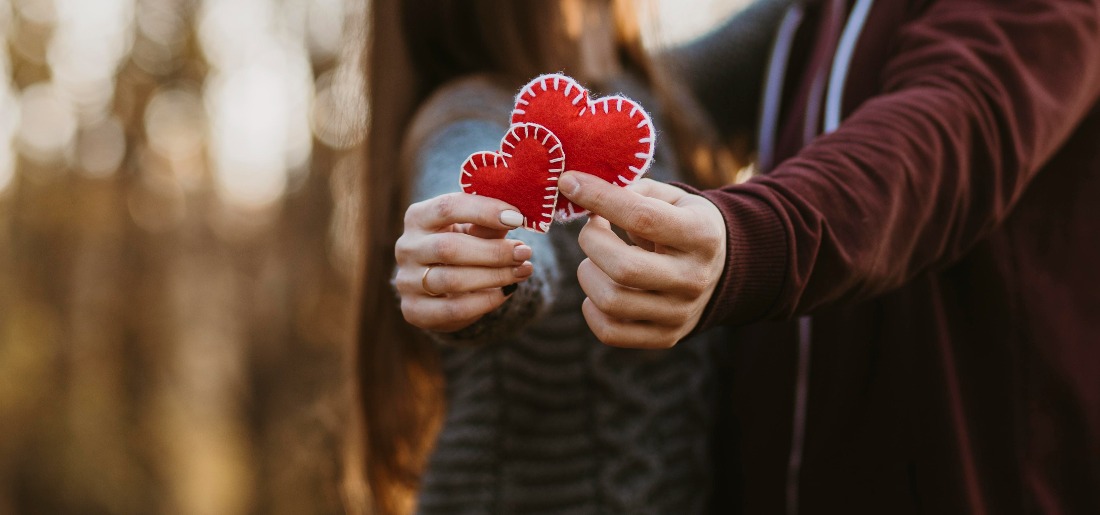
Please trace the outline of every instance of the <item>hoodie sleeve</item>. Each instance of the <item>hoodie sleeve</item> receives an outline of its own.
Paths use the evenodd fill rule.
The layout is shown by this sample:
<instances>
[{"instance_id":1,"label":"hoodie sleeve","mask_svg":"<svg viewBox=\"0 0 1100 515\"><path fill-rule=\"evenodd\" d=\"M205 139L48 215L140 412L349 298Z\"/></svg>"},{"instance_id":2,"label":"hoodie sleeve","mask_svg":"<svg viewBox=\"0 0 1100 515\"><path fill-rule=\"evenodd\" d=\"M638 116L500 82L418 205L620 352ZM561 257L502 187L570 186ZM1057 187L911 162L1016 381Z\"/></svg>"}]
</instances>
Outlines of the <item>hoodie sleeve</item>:
<instances>
[{"instance_id":1,"label":"hoodie sleeve","mask_svg":"<svg viewBox=\"0 0 1100 515\"><path fill-rule=\"evenodd\" d=\"M702 193L722 210L728 230L728 263L701 325L742 324L765 318L785 318L843 302L863 300L897 288L924 271L952 264L1002 222L1037 173L1097 101L1100 86L1100 0L947 0L932 2L897 34L891 58L878 74L879 93L862 104L833 133L821 137L772 172L743 184Z\"/></svg>"}]
</instances>

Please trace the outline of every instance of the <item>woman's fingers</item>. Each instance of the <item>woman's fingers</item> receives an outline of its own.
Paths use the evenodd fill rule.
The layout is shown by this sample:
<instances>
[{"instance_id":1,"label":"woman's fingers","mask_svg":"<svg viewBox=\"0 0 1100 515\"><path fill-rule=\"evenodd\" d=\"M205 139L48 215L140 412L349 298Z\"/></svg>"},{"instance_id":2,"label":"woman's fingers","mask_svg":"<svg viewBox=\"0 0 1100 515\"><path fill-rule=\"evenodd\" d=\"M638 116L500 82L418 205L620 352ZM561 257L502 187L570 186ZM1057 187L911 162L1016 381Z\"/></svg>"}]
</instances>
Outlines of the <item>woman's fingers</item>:
<instances>
[{"instance_id":1,"label":"woman's fingers","mask_svg":"<svg viewBox=\"0 0 1100 515\"><path fill-rule=\"evenodd\" d=\"M485 239L502 239L507 235L508 230L489 228L474 224L464 224L457 226L457 232L458 232Z\"/></svg>"},{"instance_id":2,"label":"woman's fingers","mask_svg":"<svg viewBox=\"0 0 1100 515\"><path fill-rule=\"evenodd\" d=\"M433 234L404 235L398 241L395 250L398 263L405 264L413 263L425 265L438 263L448 265L499 267L517 266L532 257L532 248L517 240L485 239L461 233L431 233Z\"/></svg>"},{"instance_id":3,"label":"woman's fingers","mask_svg":"<svg viewBox=\"0 0 1100 515\"><path fill-rule=\"evenodd\" d=\"M443 332L449 332L462 329L503 304L507 298L499 287L455 296L435 297L412 295L402 296L401 308L406 321L413 325L424 329Z\"/></svg>"},{"instance_id":4,"label":"woman's fingers","mask_svg":"<svg viewBox=\"0 0 1100 515\"><path fill-rule=\"evenodd\" d=\"M481 267L434 265L425 273L426 268L417 269L410 267L400 270L396 278L396 284L399 291L405 294L453 294L473 292L490 288L500 288L517 282L532 276L534 266L528 261L517 266L509 267Z\"/></svg>"},{"instance_id":5,"label":"woman's fingers","mask_svg":"<svg viewBox=\"0 0 1100 515\"><path fill-rule=\"evenodd\" d=\"M394 250L398 265L395 285L401 297L401 311L409 323L428 330L451 332L467 326L502 304L507 297L502 289L524 280L533 273L532 248L519 241L503 239L508 231L523 224L523 216L509 204L492 198L455 193L443 195L410 206L405 215L405 229Z\"/></svg>"},{"instance_id":6,"label":"woman's fingers","mask_svg":"<svg viewBox=\"0 0 1100 515\"><path fill-rule=\"evenodd\" d=\"M433 232L445 229L454 224L470 223L490 229L503 230L513 229L523 224L523 216L513 207L505 202L493 198L462 193L449 193L411 205L407 211L405 220L406 228L415 227L428 232Z\"/></svg>"}]
</instances>

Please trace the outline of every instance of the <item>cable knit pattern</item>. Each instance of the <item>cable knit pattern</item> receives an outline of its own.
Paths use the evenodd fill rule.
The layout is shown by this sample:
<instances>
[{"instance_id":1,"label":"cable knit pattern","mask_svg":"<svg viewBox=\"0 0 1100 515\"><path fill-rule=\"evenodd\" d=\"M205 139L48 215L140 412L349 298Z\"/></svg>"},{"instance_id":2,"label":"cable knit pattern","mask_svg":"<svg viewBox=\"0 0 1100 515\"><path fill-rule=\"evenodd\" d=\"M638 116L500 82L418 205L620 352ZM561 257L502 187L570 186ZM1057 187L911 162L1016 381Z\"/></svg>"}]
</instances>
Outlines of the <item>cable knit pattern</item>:
<instances>
[{"instance_id":1,"label":"cable knit pattern","mask_svg":"<svg viewBox=\"0 0 1100 515\"><path fill-rule=\"evenodd\" d=\"M588 328L579 308L584 296L574 273L584 256L576 241L582 223L574 223L535 237L535 281L529 279L501 309L456 335L435 335L439 342L460 342L464 346L441 346L447 383L448 411L422 486L418 507L420 514L702 514L707 508L713 372L704 335L661 352L610 348L600 343ZM458 122L439 132L444 135L461 123L463 128L443 138L431 138L419 151L418 182L432 184L436 175L453 176L468 152L453 143L484 138L491 149L503 132L499 127L481 136L474 134L491 126ZM671 149L660 145L652 176L669 181ZM424 109L447 109L447 94L442 94ZM635 88L623 92L652 106L654 102ZM455 167L434 168L453 158Z\"/></svg>"}]
</instances>

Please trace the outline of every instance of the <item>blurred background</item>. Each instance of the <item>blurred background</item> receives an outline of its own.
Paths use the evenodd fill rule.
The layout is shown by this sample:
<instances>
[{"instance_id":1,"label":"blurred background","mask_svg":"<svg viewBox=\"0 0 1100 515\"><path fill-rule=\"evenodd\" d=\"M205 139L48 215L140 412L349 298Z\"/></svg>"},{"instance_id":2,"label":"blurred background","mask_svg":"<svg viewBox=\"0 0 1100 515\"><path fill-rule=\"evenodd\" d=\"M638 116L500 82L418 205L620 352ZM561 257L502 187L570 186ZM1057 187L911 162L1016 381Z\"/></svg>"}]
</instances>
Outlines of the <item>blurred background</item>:
<instances>
[{"instance_id":1,"label":"blurred background","mask_svg":"<svg viewBox=\"0 0 1100 515\"><path fill-rule=\"evenodd\" d=\"M343 441L351 422L349 344L354 325L352 309L359 258L359 175L367 120L362 67L367 0L0 0L0 343L0 514L74 513L135 514L345 513L343 498L363 495L342 474ZM661 0L654 4L660 30L649 36L652 45L677 44L700 34L743 5L746 0Z\"/></svg>"}]
</instances>

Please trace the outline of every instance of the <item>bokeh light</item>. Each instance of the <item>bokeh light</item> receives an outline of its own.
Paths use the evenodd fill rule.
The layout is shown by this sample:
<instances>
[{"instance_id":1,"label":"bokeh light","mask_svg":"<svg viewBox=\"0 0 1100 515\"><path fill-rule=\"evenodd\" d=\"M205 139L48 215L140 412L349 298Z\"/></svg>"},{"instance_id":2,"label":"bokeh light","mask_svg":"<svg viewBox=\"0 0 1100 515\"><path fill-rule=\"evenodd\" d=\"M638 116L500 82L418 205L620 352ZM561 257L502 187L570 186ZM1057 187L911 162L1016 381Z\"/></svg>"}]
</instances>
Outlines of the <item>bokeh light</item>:
<instances>
[{"instance_id":1,"label":"bokeh light","mask_svg":"<svg viewBox=\"0 0 1100 515\"><path fill-rule=\"evenodd\" d=\"M309 127L304 115L308 100L308 83L306 89L295 79L300 77L302 70L291 70L297 62L275 52L260 54L246 67L215 75L207 85L208 111L211 122L214 168L220 193L229 201L247 206L263 206L279 198L285 187L289 170L301 165L308 152L311 143L307 134L303 136L300 127Z\"/></svg>"},{"instance_id":2,"label":"bokeh light","mask_svg":"<svg viewBox=\"0 0 1100 515\"><path fill-rule=\"evenodd\" d=\"M334 58L346 46L341 44L342 31L332 29L343 26L349 10L344 0L314 0L308 3L307 21L309 50L314 60L321 61Z\"/></svg>"},{"instance_id":3,"label":"bokeh light","mask_svg":"<svg viewBox=\"0 0 1100 515\"><path fill-rule=\"evenodd\" d=\"M340 149L349 148L361 144L366 132L367 109L364 94L365 89L362 74L358 68L350 66L342 66L321 76L317 81L317 92L313 110L313 126L316 137L330 147Z\"/></svg>"},{"instance_id":4,"label":"bokeh light","mask_svg":"<svg viewBox=\"0 0 1100 515\"><path fill-rule=\"evenodd\" d=\"M0 49L0 89L0 113L5 113L0 119L0 193L3 193L14 177L15 170L16 154L14 146L14 138L20 122L20 112L18 100L14 95L9 80L11 73L11 67L8 52L6 46ZM0 4L0 29L6 29L9 25L10 17L6 16L10 11L6 5Z\"/></svg>"},{"instance_id":5,"label":"bokeh light","mask_svg":"<svg viewBox=\"0 0 1100 515\"><path fill-rule=\"evenodd\" d=\"M310 155L312 140L309 130L308 111L313 91L311 70L302 35L275 19L282 11L276 11L274 3L262 0L207 3L200 24L201 42L213 69L207 81L207 107L211 128L214 170L219 192L227 202L245 207L262 207L278 199L286 188L288 174L301 169Z\"/></svg>"},{"instance_id":6,"label":"bokeh light","mask_svg":"<svg viewBox=\"0 0 1100 515\"><path fill-rule=\"evenodd\" d=\"M74 108L60 89L52 83L37 83L24 89L21 94L19 112L19 125L17 138L20 151L24 156L41 164L51 164L61 160L69 148L77 127L77 120Z\"/></svg>"},{"instance_id":7,"label":"bokeh light","mask_svg":"<svg viewBox=\"0 0 1100 515\"><path fill-rule=\"evenodd\" d=\"M118 118L113 115L108 115L82 126L77 138L76 150L77 158L81 171L92 178L101 178L109 176L116 172L122 163L126 149L126 137L124 128Z\"/></svg>"},{"instance_id":8,"label":"bokeh light","mask_svg":"<svg viewBox=\"0 0 1100 515\"><path fill-rule=\"evenodd\" d=\"M108 108L114 93L114 80L117 68L128 54L132 41L133 0L54 0L57 17L55 33L50 42L48 52L48 61L55 81L84 115L95 116Z\"/></svg>"},{"instance_id":9,"label":"bokeh light","mask_svg":"<svg viewBox=\"0 0 1100 515\"><path fill-rule=\"evenodd\" d=\"M655 48L666 48L688 43L722 24L726 20L753 2L753 0L661 0L650 4L651 9L641 10L643 25L651 30L643 32L643 39L648 46Z\"/></svg>"},{"instance_id":10,"label":"bokeh light","mask_svg":"<svg viewBox=\"0 0 1100 515\"><path fill-rule=\"evenodd\" d=\"M197 166L196 159L201 159L208 134L206 117L201 92L194 88L177 86L161 88L154 92L145 109L144 116L144 125L149 148L171 164L175 164L176 179L186 188L194 189L200 186L203 178L201 174L202 166Z\"/></svg>"}]
</instances>

